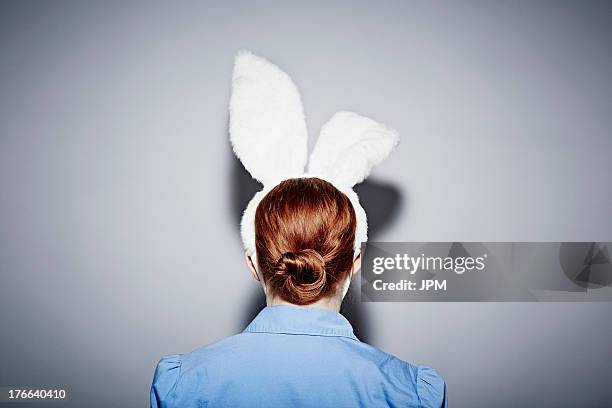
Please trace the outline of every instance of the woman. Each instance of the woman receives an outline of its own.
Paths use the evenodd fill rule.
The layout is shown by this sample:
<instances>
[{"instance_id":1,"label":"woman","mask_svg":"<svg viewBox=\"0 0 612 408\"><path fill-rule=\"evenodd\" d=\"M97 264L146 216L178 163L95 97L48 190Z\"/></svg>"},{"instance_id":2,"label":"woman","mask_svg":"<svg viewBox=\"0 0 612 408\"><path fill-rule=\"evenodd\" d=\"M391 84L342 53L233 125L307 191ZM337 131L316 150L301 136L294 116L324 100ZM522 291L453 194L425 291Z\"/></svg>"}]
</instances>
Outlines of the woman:
<instances>
[{"instance_id":1,"label":"woman","mask_svg":"<svg viewBox=\"0 0 612 408\"><path fill-rule=\"evenodd\" d=\"M260 282L265 292L267 305L242 333L184 355L169 356L160 361L155 372L151 393L151 407L439 407L446 406L445 385L440 376L428 367L412 365L360 341L354 335L350 324L338 311L348 283L360 267L360 256L355 257L356 214L349 198L330 183L318 178L310 177L285 180L269 191L257 205L255 216L256 261L247 255L247 263L254 278Z\"/></svg>"},{"instance_id":2,"label":"woman","mask_svg":"<svg viewBox=\"0 0 612 408\"><path fill-rule=\"evenodd\" d=\"M368 176L373 166L381 162L399 143L397 132L373 120L351 112L338 112L324 125L311 156L307 155L307 132L299 93L290 76L266 60L243 50L236 57L230 106L230 136L234 151L250 174L265 186L250 201L242 217L241 232L248 267L265 292L267 305L242 333L186 354L166 357L157 364L151 389L151 407L446 407L445 384L438 374L428 367L412 365L357 340L349 323L339 312L341 302L360 266L360 247L367 239L367 218L352 187Z\"/></svg>"}]
</instances>

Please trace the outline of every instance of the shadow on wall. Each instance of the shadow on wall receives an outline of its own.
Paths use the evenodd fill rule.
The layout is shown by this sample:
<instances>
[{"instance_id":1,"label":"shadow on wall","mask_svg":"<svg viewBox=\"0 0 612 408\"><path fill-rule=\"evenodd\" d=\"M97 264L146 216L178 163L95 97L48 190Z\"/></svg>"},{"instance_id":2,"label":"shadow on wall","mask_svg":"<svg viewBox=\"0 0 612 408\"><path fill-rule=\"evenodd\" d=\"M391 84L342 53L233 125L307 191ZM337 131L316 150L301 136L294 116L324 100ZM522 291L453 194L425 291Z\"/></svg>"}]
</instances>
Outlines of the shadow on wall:
<instances>
[{"instance_id":1,"label":"shadow on wall","mask_svg":"<svg viewBox=\"0 0 612 408\"><path fill-rule=\"evenodd\" d=\"M391 185L369 180L358 185L354 188L359 196L361 204L364 208L368 216L368 232L369 240L375 240L380 231L395 219L403 202L403 198L398 189ZM232 211L236 227L236 232L240 234L239 226L243 211L256 192L261 191L262 185L253 179L230 149L232 158L231 179L231 193ZM368 320L366 309L360 301L358 283L359 279L355 278L342 305L341 312L352 324L355 334L360 340L369 343L372 339L371 327ZM250 322L266 305L263 290L258 289L253 291L247 299L243 316L242 327L246 327ZM245 272L245 278L249 275Z\"/></svg>"}]
</instances>

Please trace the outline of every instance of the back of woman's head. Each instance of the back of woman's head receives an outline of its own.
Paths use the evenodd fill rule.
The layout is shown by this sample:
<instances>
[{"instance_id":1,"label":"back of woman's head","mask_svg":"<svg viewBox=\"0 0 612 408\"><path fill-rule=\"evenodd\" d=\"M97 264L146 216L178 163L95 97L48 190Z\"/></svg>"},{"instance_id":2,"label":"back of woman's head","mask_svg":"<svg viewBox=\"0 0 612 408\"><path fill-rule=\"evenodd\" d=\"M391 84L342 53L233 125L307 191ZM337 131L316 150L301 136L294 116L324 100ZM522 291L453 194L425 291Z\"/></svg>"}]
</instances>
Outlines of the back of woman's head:
<instances>
[{"instance_id":1,"label":"back of woman's head","mask_svg":"<svg viewBox=\"0 0 612 408\"><path fill-rule=\"evenodd\" d=\"M273 293L288 302L299 305L311 304L322 298L335 295L339 288L349 275L353 264L356 221L355 212L348 197L330 183L317 178L297 178L283 181L269 192L261 201L257 207L255 215L255 236L257 260L264 282Z\"/></svg>"}]
</instances>

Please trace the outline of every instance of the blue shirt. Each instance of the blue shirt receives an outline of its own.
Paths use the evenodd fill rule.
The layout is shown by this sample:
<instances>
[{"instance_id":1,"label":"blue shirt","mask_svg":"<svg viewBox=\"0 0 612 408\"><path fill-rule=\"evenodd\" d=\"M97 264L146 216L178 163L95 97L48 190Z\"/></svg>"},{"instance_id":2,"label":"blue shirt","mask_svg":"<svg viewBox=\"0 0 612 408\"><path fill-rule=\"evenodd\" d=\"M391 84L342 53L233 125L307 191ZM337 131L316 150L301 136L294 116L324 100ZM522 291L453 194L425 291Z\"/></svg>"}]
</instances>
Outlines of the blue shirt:
<instances>
[{"instance_id":1,"label":"blue shirt","mask_svg":"<svg viewBox=\"0 0 612 408\"><path fill-rule=\"evenodd\" d=\"M156 368L150 393L151 407L212 407L393 407L446 407L446 391L444 381L433 369L405 362L357 339L349 322L339 313L326 309L282 305L265 307L243 332L183 355L172 355L161 359Z\"/></svg>"}]
</instances>

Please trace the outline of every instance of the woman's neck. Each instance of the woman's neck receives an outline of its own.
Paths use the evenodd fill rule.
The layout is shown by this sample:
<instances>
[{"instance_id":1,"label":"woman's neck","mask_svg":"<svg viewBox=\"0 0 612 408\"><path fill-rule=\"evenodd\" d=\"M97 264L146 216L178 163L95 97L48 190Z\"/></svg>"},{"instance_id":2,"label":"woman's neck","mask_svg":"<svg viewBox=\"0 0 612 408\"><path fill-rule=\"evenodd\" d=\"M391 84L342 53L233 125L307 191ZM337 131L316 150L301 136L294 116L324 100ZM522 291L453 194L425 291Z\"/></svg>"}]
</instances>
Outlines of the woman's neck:
<instances>
[{"instance_id":1,"label":"woman's neck","mask_svg":"<svg viewBox=\"0 0 612 408\"><path fill-rule=\"evenodd\" d=\"M284 300L277 296L271 298L266 296L266 302L268 306L287 305L302 307L309 307L322 308L329 309L333 311L339 312L341 304L341 300L339 298L333 297L322 298L315 302L307 305L299 305L293 304Z\"/></svg>"}]
</instances>

